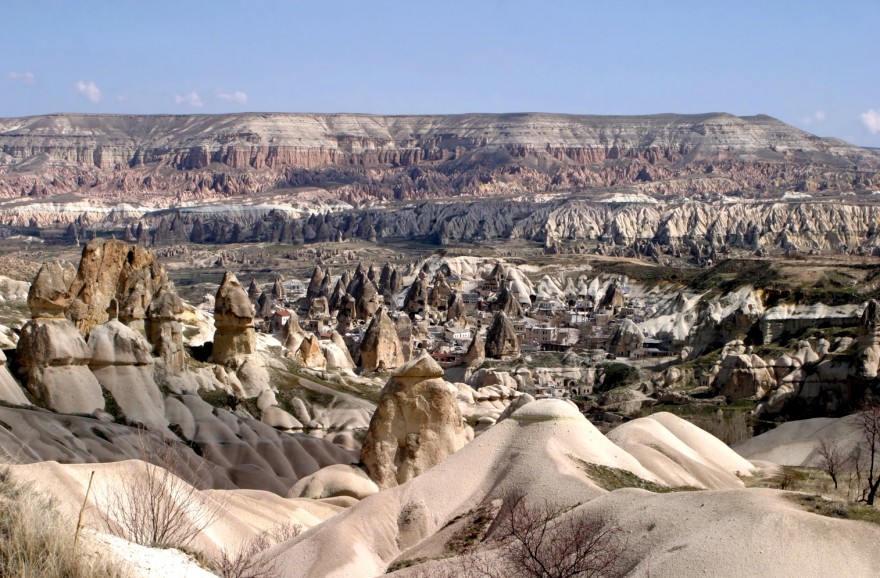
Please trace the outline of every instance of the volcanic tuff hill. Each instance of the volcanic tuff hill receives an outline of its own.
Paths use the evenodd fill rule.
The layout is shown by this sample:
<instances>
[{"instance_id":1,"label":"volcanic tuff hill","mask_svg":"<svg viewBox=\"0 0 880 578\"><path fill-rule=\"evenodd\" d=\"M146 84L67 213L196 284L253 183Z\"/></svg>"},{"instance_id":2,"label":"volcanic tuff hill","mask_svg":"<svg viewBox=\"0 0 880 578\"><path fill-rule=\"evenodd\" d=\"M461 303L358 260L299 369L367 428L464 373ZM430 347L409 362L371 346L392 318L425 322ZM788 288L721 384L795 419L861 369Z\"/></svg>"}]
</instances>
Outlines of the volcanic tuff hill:
<instances>
[{"instance_id":1,"label":"volcanic tuff hill","mask_svg":"<svg viewBox=\"0 0 880 578\"><path fill-rule=\"evenodd\" d=\"M260 114L177 116L126 116L66 114L0 120L0 197L52 195L75 192L117 200L146 200L172 196L177 200L196 200L312 185L332 190L337 198L350 201L527 192L566 191L655 182L660 193L804 190L861 190L880 186L880 154L836 140L816 137L767 116L738 117L727 114L628 116L582 116L526 113L435 116L378 116L347 114Z\"/></svg>"}]
</instances>

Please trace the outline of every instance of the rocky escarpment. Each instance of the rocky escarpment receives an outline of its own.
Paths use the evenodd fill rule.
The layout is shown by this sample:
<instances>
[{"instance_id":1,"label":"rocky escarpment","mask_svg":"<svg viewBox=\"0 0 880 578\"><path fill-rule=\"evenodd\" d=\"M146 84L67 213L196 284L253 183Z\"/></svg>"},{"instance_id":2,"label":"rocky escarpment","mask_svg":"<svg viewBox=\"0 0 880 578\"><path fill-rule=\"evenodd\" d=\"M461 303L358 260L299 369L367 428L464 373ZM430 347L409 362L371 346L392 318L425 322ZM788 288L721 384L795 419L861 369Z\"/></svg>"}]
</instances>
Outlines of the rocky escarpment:
<instances>
[{"instance_id":1,"label":"rocky escarpment","mask_svg":"<svg viewBox=\"0 0 880 578\"><path fill-rule=\"evenodd\" d=\"M0 120L0 196L47 195L76 192L117 200L161 196L180 201L250 194L279 188L311 186L332 189L336 197L350 202L368 199L407 199L469 194L561 191L660 182L664 192L802 189L865 189L877 186L880 161L875 153L835 140L816 137L766 116L738 117L727 114L628 116L587 116L532 114L476 114L445 116L378 116L347 114L264 114L171 116L57 115Z\"/></svg>"},{"instance_id":2,"label":"rocky escarpment","mask_svg":"<svg viewBox=\"0 0 880 578\"><path fill-rule=\"evenodd\" d=\"M273 242L295 245L356 239L377 241L407 239L418 239L440 245L510 239L527 239L543 243L549 251L594 252L661 259L666 254L690 256L703 261L713 258L713 251L731 247L757 251L785 251L870 252L880 244L880 206L870 197L846 197L835 199L811 199L764 201L726 197L713 200L657 201L644 196L641 202L612 202L581 199L560 199L543 202L504 200L453 203L425 202L387 209L353 210L295 218L282 211L267 211L258 217L239 220L234 212L208 214L179 209L150 214L130 223L109 222L97 227L124 237L125 230L142 229L145 244ZM65 243L88 235L86 227L74 227L74 233L62 235ZM173 225L159 226L164 219Z\"/></svg>"}]
</instances>

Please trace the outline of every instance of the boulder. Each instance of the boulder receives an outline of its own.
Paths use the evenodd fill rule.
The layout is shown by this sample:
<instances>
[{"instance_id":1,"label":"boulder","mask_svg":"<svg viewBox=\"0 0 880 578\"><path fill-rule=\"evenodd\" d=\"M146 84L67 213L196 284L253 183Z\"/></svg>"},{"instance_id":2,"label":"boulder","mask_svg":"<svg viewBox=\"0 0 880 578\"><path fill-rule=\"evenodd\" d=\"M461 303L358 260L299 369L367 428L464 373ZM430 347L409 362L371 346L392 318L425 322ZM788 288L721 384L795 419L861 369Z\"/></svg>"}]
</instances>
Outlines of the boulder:
<instances>
[{"instance_id":1,"label":"boulder","mask_svg":"<svg viewBox=\"0 0 880 578\"><path fill-rule=\"evenodd\" d=\"M378 310L364 335L359 348L361 366L364 371L375 371L381 369L386 370L396 368L404 363L403 349L398 336L396 328L383 307Z\"/></svg>"},{"instance_id":2,"label":"boulder","mask_svg":"<svg viewBox=\"0 0 880 578\"><path fill-rule=\"evenodd\" d=\"M372 418L361 452L361 460L367 467L370 476L380 489L389 488L410 480L444 460L467 443L467 429L458 406L458 389L442 379L443 369L423 350L420 355L398 369L382 390L378 406Z\"/></svg>"},{"instance_id":3,"label":"boulder","mask_svg":"<svg viewBox=\"0 0 880 578\"><path fill-rule=\"evenodd\" d=\"M38 272L28 292L27 303L33 318L57 318L64 317L65 312L72 302L72 297L69 292L70 284L73 278L73 271L64 269L57 261L52 263L44 263Z\"/></svg>"}]
</instances>

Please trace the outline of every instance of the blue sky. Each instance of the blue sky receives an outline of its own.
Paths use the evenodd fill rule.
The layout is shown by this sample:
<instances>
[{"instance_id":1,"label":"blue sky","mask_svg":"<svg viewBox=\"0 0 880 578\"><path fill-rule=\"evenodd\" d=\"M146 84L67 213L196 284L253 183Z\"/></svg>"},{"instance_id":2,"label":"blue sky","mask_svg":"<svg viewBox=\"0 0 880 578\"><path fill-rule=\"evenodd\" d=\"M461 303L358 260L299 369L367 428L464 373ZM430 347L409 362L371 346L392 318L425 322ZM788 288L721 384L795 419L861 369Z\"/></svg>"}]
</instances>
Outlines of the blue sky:
<instances>
[{"instance_id":1,"label":"blue sky","mask_svg":"<svg viewBox=\"0 0 880 578\"><path fill-rule=\"evenodd\" d=\"M387 0L318 2L221 0L74 1L6 0L0 5L0 116L8 117L59 112L153 113L210 113L248 111L299 112L439 113L540 111L586 114L636 114L723 111L742 115L766 113L822 136L835 136L863 145L880 145L880 0L800 1L605 1Z\"/></svg>"}]
</instances>

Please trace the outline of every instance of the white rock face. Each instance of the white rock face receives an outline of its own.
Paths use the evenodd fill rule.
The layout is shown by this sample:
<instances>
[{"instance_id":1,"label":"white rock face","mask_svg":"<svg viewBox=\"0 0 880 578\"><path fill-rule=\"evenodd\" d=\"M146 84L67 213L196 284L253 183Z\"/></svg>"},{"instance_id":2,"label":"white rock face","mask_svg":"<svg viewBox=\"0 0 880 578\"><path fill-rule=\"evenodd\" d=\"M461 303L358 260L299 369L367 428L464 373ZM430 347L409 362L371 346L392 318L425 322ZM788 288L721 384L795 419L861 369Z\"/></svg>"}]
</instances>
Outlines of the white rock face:
<instances>
[{"instance_id":1,"label":"white rock face","mask_svg":"<svg viewBox=\"0 0 880 578\"><path fill-rule=\"evenodd\" d=\"M125 416L131 421L140 423L155 428L165 428L167 424L163 397L154 379L154 364L151 355L152 346L137 332L115 319L92 329L88 336L90 355L89 367L101 385L110 392Z\"/></svg>"}]
</instances>

